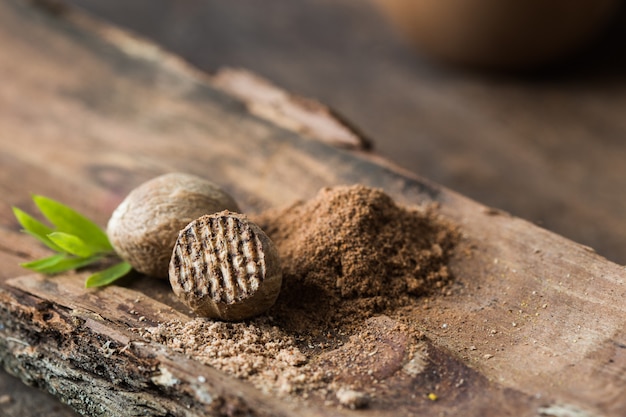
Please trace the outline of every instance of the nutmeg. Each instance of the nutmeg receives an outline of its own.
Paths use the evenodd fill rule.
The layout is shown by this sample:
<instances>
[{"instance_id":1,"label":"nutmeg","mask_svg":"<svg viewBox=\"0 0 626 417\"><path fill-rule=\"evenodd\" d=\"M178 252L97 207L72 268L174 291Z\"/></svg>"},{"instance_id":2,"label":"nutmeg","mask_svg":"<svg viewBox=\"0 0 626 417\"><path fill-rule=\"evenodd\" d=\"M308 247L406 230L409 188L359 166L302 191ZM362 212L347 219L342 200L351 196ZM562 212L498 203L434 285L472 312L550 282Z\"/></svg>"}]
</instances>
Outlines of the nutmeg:
<instances>
[{"instance_id":1,"label":"nutmeg","mask_svg":"<svg viewBox=\"0 0 626 417\"><path fill-rule=\"evenodd\" d=\"M129 193L113 213L107 227L107 233L111 243L120 257L129 262L135 270L151 276L167 278L169 261L180 230L193 220L205 214L213 213L225 210L239 211L239 207L232 197L214 183L193 175L181 173L170 173L158 177L144 183Z\"/></svg>"},{"instance_id":2,"label":"nutmeg","mask_svg":"<svg viewBox=\"0 0 626 417\"><path fill-rule=\"evenodd\" d=\"M271 307L277 299L282 281L282 275L278 253L269 237L255 224L242 215L225 211L219 213L203 216L193 221L180 232L173 251L169 267L169 278L174 293L199 315L224 320L241 320L261 314Z\"/></svg>"}]
</instances>

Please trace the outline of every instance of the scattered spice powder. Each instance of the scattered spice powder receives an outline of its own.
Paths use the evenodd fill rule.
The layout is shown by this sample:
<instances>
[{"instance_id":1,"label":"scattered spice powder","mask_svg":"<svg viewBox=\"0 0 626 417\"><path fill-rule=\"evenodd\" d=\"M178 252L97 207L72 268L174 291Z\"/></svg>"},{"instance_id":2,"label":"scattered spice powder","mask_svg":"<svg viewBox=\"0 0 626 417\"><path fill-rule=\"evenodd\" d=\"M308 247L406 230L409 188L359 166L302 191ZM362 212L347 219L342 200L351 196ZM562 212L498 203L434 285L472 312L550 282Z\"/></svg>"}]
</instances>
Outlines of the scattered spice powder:
<instances>
[{"instance_id":1,"label":"scattered spice powder","mask_svg":"<svg viewBox=\"0 0 626 417\"><path fill-rule=\"evenodd\" d=\"M359 374L373 376L371 360L361 360L362 369L351 367L349 377L342 374L342 363L363 355L363 341L371 346L383 339L370 340L373 327L379 326L382 333L394 331L410 344L419 340L420 333L410 321L395 321L384 317L393 315L398 308L411 305L421 296L441 290L451 278L446 265L458 234L455 226L440 218L435 207L401 207L382 191L358 185L322 189L312 200L265 212L253 219L275 243L281 257L283 272L283 286L277 302L266 315L242 323L229 323L196 318L186 323L165 323L153 328L142 329L143 336L165 344L176 350L236 377L248 380L262 391L287 397L292 393L304 398L312 394L338 402L337 393L356 388ZM401 365L413 358L394 358Z\"/></svg>"}]
</instances>

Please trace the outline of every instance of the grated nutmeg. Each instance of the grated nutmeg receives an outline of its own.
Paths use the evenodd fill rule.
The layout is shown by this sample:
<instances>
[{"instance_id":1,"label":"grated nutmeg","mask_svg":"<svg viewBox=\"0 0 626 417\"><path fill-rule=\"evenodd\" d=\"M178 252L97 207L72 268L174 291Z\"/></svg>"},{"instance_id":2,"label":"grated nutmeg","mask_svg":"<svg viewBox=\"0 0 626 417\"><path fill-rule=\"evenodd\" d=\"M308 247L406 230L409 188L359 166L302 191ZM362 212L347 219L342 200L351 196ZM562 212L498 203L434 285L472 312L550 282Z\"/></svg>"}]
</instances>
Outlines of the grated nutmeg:
<instances>
[{"instance_id":1,"label":"grated nutmeg","mask_svg":"<svg viewBox=\"0 0 626 417\"><path fill-rule=\"evenodd\" d=\"M172 255L169 267L169 277L174 293L200 316L232 321L243 320L263 313L273 305L279 294L282 281L282 275L279 257L273 243L261 229L243 215L227 211L203 216L189 223L179 234Z\"/></svg>"}]
</instances>

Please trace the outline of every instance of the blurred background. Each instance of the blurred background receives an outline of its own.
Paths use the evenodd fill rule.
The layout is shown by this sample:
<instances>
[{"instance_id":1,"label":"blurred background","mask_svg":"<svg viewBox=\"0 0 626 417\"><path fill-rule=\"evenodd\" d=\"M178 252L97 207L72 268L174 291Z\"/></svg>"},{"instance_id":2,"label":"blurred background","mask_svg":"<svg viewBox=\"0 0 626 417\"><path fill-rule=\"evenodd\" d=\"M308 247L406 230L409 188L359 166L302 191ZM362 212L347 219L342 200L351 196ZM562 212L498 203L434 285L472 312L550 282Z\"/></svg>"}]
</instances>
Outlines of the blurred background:
<instances>
[{"instance_id":1,"label":"blurred background","mask_svg":"<svg viewBox=\"0 0 626 417\"><path fill-rule=\"evenodd\" d=\"M503 209L593 248L613 261L626 264L626 14L621 0L494 1L498 4L523 4L522 8L493 6L494 0L377 0L263 0L213 1L205 0L70 0L70 4L159 43L201 69L212 73L222 66L246 67L287 90L316 99L338 111L370 137L375 151L405 168L488 205ZM422 25L429 26L420 32L410 29Z\"/></svg>"},{"instance_id":2,"label":"blurred background","mask_svg":"<svg viewBox=\"0 0 626 417\"><path fill-rule=\"evenodd\" d=\"M217 1L213 0L68 0L69 4L160 44L200 69L211 73L225 66L247 68L292 93L317 99L342 114L370 138L374 151L400 166L487 205L502 209L592 248L612 261L626 264L626 8L622 0L525 0L504 2L500 0L262 0ZM14 411L22 400L32 408L31 394L23 394L11 377L1 377L0 384L13 400ZM46 415L71 415L68 410L47 408ZM37 399L38 406L46 407L45 401Z\"/></svg>"}]
</instances>

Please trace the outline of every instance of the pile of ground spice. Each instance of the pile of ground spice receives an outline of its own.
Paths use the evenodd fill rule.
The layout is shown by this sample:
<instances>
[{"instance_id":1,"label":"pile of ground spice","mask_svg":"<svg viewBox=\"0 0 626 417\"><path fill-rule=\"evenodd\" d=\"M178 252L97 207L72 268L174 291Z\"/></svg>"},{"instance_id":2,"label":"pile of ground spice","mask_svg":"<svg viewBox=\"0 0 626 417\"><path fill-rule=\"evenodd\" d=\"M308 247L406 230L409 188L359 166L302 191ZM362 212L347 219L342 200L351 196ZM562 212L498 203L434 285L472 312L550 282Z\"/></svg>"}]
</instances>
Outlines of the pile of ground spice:
<instances>
[{"instance_id":1,"label":"pile of ground spice","mask_svg":"<svg viewBox=\"0 0 626 417\"><path fill-rule=\"evenodd\" d=\"M380 323L416 341L419 331L412 323L391 324L376 317L392 316L397 309L415 302L421 296L441 289L451 278L446 265L457 236L456 228L439 217L435 207L405 207L398 205L383 191L358 185L322 189L313 200L293 204L288 207L264 212L253 219L275 243L282 261L283 285L277 302L266 315L241 323L226 323L200 318L184 323L163 323L156 327L141 330L143 336L164 344L197 360L249 381L262 391L286 397L293 394L305 399L311 392L322 398L333 397L339 404L353 398L360 405L363 398L349 390L356 385L343 386L341 381L356 381L358 375L373 375L371 360L377 359L368 354L361 368L354 359L363 356L363 342L372 347L371 332L373 323ZM350 379L342 375L342 361L350 360Z\"/></svg>"},{"instance_id":2,"label":"pile of ground spice","mask_svg":"<svg viewBox=\"0 0 626 417\"><path fill-rule=\"evenodd\" d=\"M270 313L282 323L282 327L297 334L314 329L324 333L340 328L347 330L351 326L357 326L373 315L387 312L441 287L451 279L447 266L447 260L456 237L455 228L439 218L434 207L409 208L398 205L381 190L358 185L322 189L315 198L307 202L299 202L287 208L263 213L256 221L277 246L283 265L283 285L279 299Z\"/></svg>"}]
</instances>

